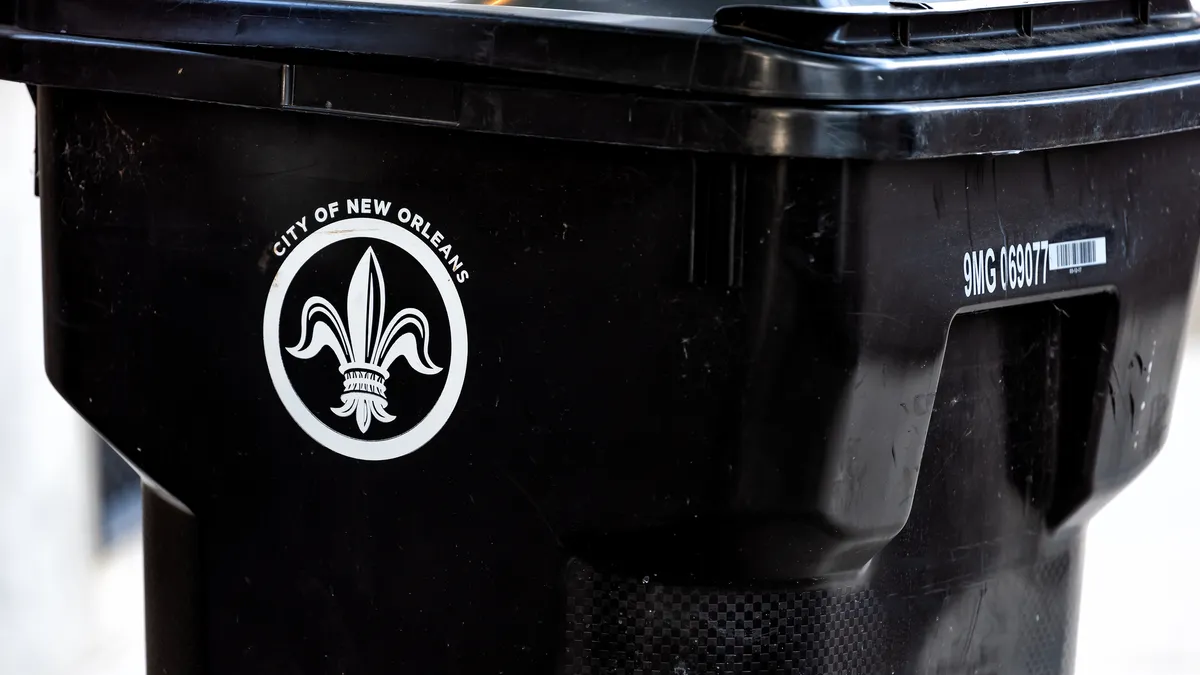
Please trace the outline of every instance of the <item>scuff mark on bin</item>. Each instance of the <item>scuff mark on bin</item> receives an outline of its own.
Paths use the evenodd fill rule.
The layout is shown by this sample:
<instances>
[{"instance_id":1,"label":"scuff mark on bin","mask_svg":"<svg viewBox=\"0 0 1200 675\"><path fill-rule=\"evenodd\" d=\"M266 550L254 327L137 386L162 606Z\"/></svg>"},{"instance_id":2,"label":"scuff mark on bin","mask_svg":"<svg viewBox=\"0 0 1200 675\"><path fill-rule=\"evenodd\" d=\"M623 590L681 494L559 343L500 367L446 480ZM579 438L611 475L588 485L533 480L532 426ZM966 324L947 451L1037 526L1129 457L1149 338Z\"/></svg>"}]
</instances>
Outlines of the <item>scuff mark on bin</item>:
<instances>
[{"instance_id":1,"label":"scuff mark on bin","mask_svg":"<svg viewBox=\"0 0 1200 675\"><path fill-rule=\"evenodd\" d=\"M565 548L561 539L539 505L526 490L512 475L507 472L502 472L502 475L510 482L523 498L533 509L539 519L554 539L557 545L561 548Z\"/></svg>"},{"instance_id":2,"label":"scuff mark on bin","mask_svg":"<svg viewBox=\"0 0 1200 675\"><path fill-rule=\"evenodd\" d=\"M263 250L263 252L258 261L257 266L260 271L265 274L273 251L272 249L274 242L270 242Z\"/></svg>"}]
</instances>

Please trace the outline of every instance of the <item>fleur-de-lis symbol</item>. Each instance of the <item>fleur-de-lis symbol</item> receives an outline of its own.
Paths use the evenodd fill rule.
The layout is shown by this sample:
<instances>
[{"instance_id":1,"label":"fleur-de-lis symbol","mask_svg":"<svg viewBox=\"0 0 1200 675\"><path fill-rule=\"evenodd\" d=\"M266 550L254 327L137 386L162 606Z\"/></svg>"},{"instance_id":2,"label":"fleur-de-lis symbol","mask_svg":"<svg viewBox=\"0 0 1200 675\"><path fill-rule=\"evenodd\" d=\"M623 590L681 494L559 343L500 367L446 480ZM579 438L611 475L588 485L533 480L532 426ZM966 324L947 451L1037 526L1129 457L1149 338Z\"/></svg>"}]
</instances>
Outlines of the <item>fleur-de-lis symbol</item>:
<instances>
[{"instance_id":1,"label":"fleur-de-lis symbol","mask_svg":"<svg viewBox=\"0 0 1200 675\"><path fill-rule=\"evenodd\" d=\"M309 297L303 308L301 318L301 335L298 345L287 350L294 358L311 359L327 346L339 360L339 372L344 376L344 391L341 395L342 405L330 409L340 417L355 416L359 430L365 434L373 419L387 424L396 418L387 412L386 385L390 366L401 356L415 372L425 375L435 375L443 369L433 363L429 355L429 324L423 313L414 308L402 309L385 323L385 284L378 260L372 248L368 248L355 269L347 294L345 322L329 301L319 296Z\"/></svg>"}]
</instances>

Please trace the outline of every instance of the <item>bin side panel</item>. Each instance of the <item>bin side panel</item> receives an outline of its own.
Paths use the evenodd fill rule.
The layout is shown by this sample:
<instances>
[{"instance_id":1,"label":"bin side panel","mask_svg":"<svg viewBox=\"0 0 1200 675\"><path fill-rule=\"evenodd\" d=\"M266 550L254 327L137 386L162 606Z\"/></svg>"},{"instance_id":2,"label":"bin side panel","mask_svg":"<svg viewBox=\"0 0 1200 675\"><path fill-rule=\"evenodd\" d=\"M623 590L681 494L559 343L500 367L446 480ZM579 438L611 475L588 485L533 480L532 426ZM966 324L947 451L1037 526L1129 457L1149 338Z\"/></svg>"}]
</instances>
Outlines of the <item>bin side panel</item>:
<instances>
[{"instance_id":1,"label":"bin side panel","mask_svg":"<svg viewBox=\"0 0 1200 675\"><path fill-rule=\"evenodd\" d=\"M486 136L363 120L41 88L38 106L46 301L47 371L58 390L164 494L194 514L202 661L213 673L316 672L657 672L667 667L712 672L949 672L963 664L997 673L1063 673L1070 661L1081 521L1144 466L1161 444L1173 390L1182 317L1195 262L1195 134L1010 156L885 163L736 158ZM429 247L455 275L470 344L465 382L448 424L411 455L370 463L331 452L298 427L269 375L264 351L263 314L278 272L320 219L335 228L362 199L388 203L390 223Z\"/></svg>"}]
</instances>

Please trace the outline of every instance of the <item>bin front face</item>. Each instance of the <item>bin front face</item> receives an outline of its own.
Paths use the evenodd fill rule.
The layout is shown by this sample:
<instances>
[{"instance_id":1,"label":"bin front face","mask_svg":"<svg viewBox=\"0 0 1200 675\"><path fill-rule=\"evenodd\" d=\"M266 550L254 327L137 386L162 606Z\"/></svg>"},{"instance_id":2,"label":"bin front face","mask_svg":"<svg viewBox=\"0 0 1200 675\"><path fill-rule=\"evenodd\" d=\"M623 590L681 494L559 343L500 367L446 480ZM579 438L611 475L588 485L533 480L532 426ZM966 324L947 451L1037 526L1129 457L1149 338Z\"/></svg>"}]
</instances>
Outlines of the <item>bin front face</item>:
<instances>
[{"instance_id":1,"label":"bin front face","mask_svg":"<svg viewBox=\"0 0 1200 675\"><path fill-rule=\"evenodd\" d=\"M187 673L563 672L1058 673L1070 670L1081 526L1089 513L1136 474L1162 445L1195 255L1196 133L1019 155L894 162L741 158L465 134L377 122L41 88L38 99L48 372L57 389L158 488L149 503L148 537L194 527L195 543L150 547L153 627L151 665Z\"/></svg>"},{"instance_id":2,"label":"bin front face","mask_svg":"<svg viewBox=\"0 0 1200 675\"><path fill-rule=\"evenodd\" d=\"M209 673L296 672L329 666L331 672L390 672L400 669L546 671L555 662L561 637L561 581L570 538L684 520L708 510L724 475L737 398L734 376L741 326L734 296L689 288L686 279L692 165L688 156L509 141L332 119L43 90L40 99L50 370L55 384L132 462L196 514ZM306 433L283 405L264 353L263 316L282 261L276 247L304 233L294 223L336 202L345 223L348 198L390 201L390 227L404 208L434 224L470 276L456 287L467 323L470 349L466 377L449 422L424 447L389 461L364 461L337 454ZM348 324L347 293L364 249L347 250L326 287L297 287L282 306L296 311L279 322L281 347L300 344L304 299L320 294ZM427 288L405 296L422 279L393 246L376 243L389 295L385 320L412 301L439 328ZM314 411L338 406L344 385L331 349L288 366L314 365L330 387L302 391ZM397 359L387 386L403 397L405 381L425 377ZM430 355L441 366L445 346L434 339ZM344 418L343 435L357 433L356 418Z\"/></svg>"}]
</instances>

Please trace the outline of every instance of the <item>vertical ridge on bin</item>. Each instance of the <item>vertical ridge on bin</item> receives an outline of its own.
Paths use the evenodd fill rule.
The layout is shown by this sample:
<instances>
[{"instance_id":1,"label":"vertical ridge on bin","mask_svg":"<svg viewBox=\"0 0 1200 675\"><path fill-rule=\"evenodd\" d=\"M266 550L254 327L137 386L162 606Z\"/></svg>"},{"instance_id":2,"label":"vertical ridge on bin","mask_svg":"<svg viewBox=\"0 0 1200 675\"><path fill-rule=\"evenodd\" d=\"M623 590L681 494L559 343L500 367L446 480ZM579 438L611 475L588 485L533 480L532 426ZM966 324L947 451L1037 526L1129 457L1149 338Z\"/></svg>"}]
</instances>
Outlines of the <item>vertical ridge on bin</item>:
<instances>
[{"instance_id":1,"label":"vertical ridge on bin","mask_svg":"<svg viewBox=\"0 0 1200 675\"><path fill-rule=\"evenodd\" d=\"M715 284L728 288L737 288L743 283L744 271L746 188L747 172L744 163L722 159L699 158L692 161L692 198L689 240L689 282L701 285Z\"/></svg>"},{"instance_id":2,"label":"vertical ridge on bin","mask_svg":"<svg viewBox=\"0 0 1200 675\"><path fill-rule=\"evenodd\" d=\"M726 217L725 248L726 254L723 258L724 276L725 286L732 287L734 283L737 239L738 229L738 218L737 205L741 187L738 177L736 166L730 165L727 186L729 198L729 209Z\"/></svg>"},{"instance_id":3,"label":"vertical ridge on bin","mask_svg":"<svg viewBox=\"0 0 1200 675\"><path fill-rule=\"evenodd\" d=\"M691 189L691 199L689 219L688 262L687 267L688 283L693 284L697 283L697 250L699 199L697 180L697 160L694 156L690 161L691 173L690 177Z\"/></svg>"},{"instance_id":4,"label":"vertical ridge on bin","mask_svg":"<svg viewBox=\"0 0 1200 675\"><path fill-rule=\"evenodd\" d=\"M281 105L285 107L293 105L293 81L294 77L293 66L288 64L283 64L281 71Z\"/></svg>"}]
</instances>

